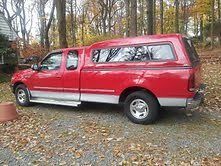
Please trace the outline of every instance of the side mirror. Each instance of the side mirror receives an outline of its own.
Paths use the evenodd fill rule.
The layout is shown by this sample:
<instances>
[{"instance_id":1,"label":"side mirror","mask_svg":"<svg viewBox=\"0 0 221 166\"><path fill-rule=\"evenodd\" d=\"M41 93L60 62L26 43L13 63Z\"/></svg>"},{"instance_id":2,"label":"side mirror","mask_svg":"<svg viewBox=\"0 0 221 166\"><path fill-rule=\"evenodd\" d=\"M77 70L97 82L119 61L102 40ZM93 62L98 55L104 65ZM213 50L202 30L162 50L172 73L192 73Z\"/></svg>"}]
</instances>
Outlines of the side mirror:
<instances>
[{"instance_id":1,"label":"side mirror","mask_svg":"<svg viewBox=\"0 0 221 166\"><path fill-rule=\"evenodd\" d=\"M33 64L31 67L32 70L39 71L40 69L41 68L37 65L39 64Z\"/></svg>"}]
</instances>

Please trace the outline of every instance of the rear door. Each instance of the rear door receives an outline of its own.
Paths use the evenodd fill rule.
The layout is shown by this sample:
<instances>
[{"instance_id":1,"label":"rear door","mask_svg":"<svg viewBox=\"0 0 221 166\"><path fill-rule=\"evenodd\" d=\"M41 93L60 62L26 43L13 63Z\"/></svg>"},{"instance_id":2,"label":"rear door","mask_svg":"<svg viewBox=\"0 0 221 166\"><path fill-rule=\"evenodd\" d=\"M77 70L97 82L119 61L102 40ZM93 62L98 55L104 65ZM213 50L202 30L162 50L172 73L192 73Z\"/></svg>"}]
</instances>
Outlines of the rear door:
<instances>
[{"instance_id":1,"label":"rear door","mask_svg":"<svg viewBox=\"0 0 221 166\"><path fill-rule=\"evenodd\" d=\"M79 101L80 99L80 74L81 62L80 58L81 56L83 57L83 49L78 49L80 50L69 50L64 54L66 54L66 58L64 70L63 77L63 82L64 94L68 96L69 96L69 100Z\"/></svg>"}]
</instances>

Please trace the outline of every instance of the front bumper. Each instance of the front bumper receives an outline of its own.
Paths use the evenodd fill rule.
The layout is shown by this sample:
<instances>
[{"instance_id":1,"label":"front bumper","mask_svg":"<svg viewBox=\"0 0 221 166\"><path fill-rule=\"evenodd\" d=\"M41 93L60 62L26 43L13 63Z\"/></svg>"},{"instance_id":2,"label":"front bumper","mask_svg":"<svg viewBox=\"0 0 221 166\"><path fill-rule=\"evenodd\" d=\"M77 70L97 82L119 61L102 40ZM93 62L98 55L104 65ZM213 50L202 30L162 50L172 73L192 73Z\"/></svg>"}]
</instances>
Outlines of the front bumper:
<instances>
[{"instance_id":1,"label":"front bumper","mask_svg":"<svg viewBox=\"0 0 221 166\"><path fill-rule=\"evenodd\" d=\"M187 109L192 109L196 108L202 104L204 100L204 96L205 86L206 88L205 84L202 84L199 89L196 93L194 97L192 98L187 99L186 108Z\"/></svg>"}]
</instances>

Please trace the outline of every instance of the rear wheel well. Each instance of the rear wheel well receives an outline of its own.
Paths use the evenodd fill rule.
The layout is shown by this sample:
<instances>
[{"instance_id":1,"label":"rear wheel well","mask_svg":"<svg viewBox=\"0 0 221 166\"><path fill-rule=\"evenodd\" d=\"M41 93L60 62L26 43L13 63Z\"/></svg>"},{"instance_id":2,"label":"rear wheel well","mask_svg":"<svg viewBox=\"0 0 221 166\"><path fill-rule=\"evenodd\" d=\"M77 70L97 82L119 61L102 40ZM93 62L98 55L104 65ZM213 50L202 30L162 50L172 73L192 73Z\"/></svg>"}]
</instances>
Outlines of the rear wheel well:
<instances>
[{"instance_id":1,"label":"rear wheel well","mask_svg":"<svg viewBox=\"0 0 221 166\"><path fill-rule=\"evenodd\" d=\"M124 102L126 100L127 96L131 94L132 93L136 92L137 91L142 91L147 93L153 96L157 101L159 103L158 99L157 98L154 94L154 92L153 94L150 90L140 87L130 87L126 89L121 93L119 100L120 103Z\"/></svg>"}]
</instances>

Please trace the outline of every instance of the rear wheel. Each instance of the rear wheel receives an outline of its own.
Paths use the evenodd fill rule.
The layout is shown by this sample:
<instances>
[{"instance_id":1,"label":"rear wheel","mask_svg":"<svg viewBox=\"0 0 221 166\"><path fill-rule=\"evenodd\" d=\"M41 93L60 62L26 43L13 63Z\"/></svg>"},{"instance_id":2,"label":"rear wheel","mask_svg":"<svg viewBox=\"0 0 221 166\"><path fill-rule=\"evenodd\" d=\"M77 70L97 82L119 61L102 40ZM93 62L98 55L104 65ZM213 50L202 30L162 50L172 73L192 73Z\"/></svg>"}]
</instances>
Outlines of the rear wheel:
<instances>
[{"instance_id":1,"label":"rear wheel","mask_svg":"<svg viewBox=\"0 0 221 166\"><path fill-rule=\"evenodd\" d=\"M28 91L25 85L21 84L23 85L18 85L16 88L15 92L16 102L21 106L29 106L30 104Z\"/></svg>"},{"instance_id":2,"label":"rear wheel","mask_svg":"<svg viewBox=\"0 0 221 166\"><path fill-rule=\"evenodd\" d=\"M127 97L124 104L124 108L126 116L133 122L139 124L149 124L155 122L158 116L159 110L160 108L157 99L148 93L146 92L141 91L137 91L127 96Z\"/></svg>"}]
</instances>

